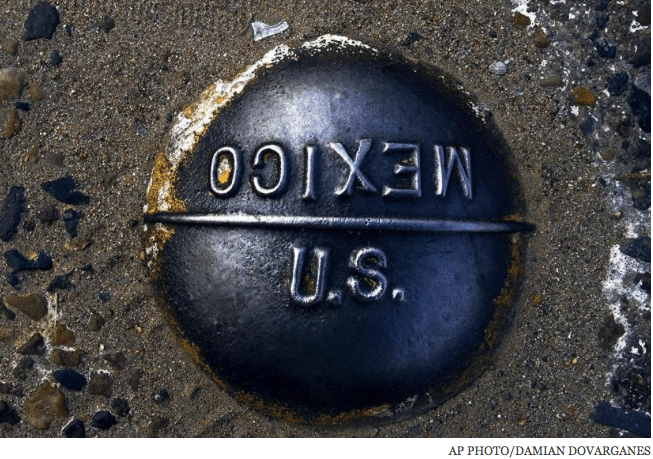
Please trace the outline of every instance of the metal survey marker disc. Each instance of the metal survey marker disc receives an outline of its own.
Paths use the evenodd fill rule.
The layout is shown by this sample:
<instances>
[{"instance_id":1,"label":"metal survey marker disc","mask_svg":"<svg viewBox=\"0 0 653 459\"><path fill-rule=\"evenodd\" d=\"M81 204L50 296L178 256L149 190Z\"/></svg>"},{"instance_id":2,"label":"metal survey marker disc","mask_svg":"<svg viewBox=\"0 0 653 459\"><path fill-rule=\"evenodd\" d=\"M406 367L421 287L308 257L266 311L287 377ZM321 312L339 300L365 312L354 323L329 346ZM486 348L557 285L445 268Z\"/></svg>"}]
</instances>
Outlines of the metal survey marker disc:
<instances>
[{"instance_id":1,"label":"metal survey marker disc","mask_svg":"<svg viewBox=\"0 0 653 459\"><path fill-rule=\"evenodd\" d=\"M444 401L473 381L483 371L508 322L520 272L521 233L530 228L523 220L524 206L511 152L493 124L457 81L438 70L342 37L325 36L294 49L277 47L230 83L217 82L178 117L165 150L157 157L145 211L148 264L170 315L191 350L222 387L242 401L268 413L294 421L321 424L366 420L386 421L417 413Z\"/></svg>"}]
</instances>

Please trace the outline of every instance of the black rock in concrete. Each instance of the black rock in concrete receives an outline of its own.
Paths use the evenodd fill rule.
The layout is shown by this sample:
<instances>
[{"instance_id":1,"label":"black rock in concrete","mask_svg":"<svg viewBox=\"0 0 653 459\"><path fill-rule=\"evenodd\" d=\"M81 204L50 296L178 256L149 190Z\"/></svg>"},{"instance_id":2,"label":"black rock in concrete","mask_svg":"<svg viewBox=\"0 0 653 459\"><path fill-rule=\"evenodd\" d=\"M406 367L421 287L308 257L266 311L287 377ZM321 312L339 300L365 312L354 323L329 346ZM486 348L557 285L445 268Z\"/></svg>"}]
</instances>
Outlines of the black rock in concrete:
<instances>
[{"instance_id":1,"label":"black rock in concrete","mask_svg":"<svg viewBox=\"0 0 653 459\"><path fill-rule=\"evenodd\" d=\"M17 101L15 102L14 103L14 107L19 110L28 111L30 110L30 106L29 103L21 101Z\"/></svg>"},{"instance_id":2,"label":"black rock in concrete","mask_svg":"<svg viewBox=\"0 0 653 459\"><path fill-rule=\"evenodd\" d=\"M595 43L595 47L600 57L607 58L614 58L616 55L616 46L609 43L604 39L601 43L597 42Z\"/></svg>"},{"instance_id":3,"label":"black rock in concrete","mask_svg":"<svg viewBox=\"0 0 653 459\"><path fill-rule=\"evenodd\" d=\"M616 96L620 95L625 92L627 88L628 78L628 73L624 72L618 72L612 75L608 83L607 89L611 96Z\"/></svg>"},{"instance_id":4,"label":"black rock in concrete","mask_svg":"<svg viewBox=\"0 0 653 459\"><path fill-rule=\"evenodd\" d=\"M403 43L404 46L408 46L416 42L422 38L422 36L418 33L412 30L406 38Z\"/></svg>"},{"instance_id":5,"label":"black rock in concrete","mask_svg":"<svg viewBox=\"0 0 653 459\"><path fill-rule=\"evenodd\" d=\"M91 426L103 430L108 430L117 423L116 417L108 411L102 410L95 413L92 418Z\"/></svg>"},{"instance_id":6,"label":"black rock in concrete","mask_svg":"<svg viewBox=\"0 0 653 459\"><path fill-rule=\"evenodd\" d=\"M59 218L59 212L54 204L49 204L51 205L46 205L40 209L36 211L35 215L37 219L46 224L50 225Z\"/></svg>"},{"instance_id":7,"label":"black rock in concrete","mask_svg":"<svg viewBox=\"0 0 653 459\"><path fill-rule=\"evenodd\" d=\"M51 281L46 290L51 293L57 290L68 290L74 286L70 280L70 279L74 273L74 269L69 272L69 273L57 276Z\"/></svg>"},{"instance_id":8,"label":"black rock in concrete","mask_svg":"<svg viewBox=\"0 0 653 459\"><path fill-rule=\"evenodd\" d=\"M77 419L73 419L62 431L63 435L67 438L85 438L85 425L81 420Z\"/></svg>"},{"instance_id":9,"label":"black rock in concrete","mask_svg":"<svg viewBox=\"0 0 653 459\"><path fill-rule=\"evenodd\" d=\"M50 61L51 65L55 66L59 66L60 65L62 61L62 57L58 50L54 50L51 54L50 57Z\"/></svg>"},{"instance_id":10,"label":"black rock in concrete","mask_svg":"<svg viewBox=\"0 0 653 459\"><path fill-rule=\"evenodd\" d=\"M116 398L111 401L111 406L114 410L118 416L125 417L130 411L130 407L128 403L125 399L120 398Z\"/></svg>"},{"instance_id":11,"label":"black rock in concrete","mask_svg":"<svg viewBox=\"0 0 653 459\"><path fill-rule=\"evenodd\" d=\"M110 32L115 26L115 21L110 17L105 15L98 23L96 23L94 27L98 28L97 29L106 33Z\"/></svg>"},{"instance_id":12,"label":"black rock in concrete","mask_svg":"<svg viewBox=\"0 0 653 459\"><path fill-rule=\"evenodd\" d=\"M648 237L638 237L630 240L627 245L622 245L621 248L622 252L630 257L638 259L646 263L651 263L651 239Z\"/></svg>"},{"instance_id":13,"label":"black rock in concrete","mask_svg":"<svg viewBox=\"0 0 653 459\"><path fill-rule=\"evenodd\" d=\"M25 209L25 191L24 187L18 186L12 186L0 210L0 238L4 241L10 241L17 231L21 218L21 216Z\"/></svg>"},{"instance_id":14,"label":"black rock in concrete","mask_svg":"<svg viewBox=\"0 0 653 459\"><path fill-rule=\"evenodd\" d=\"M34 365L34 361L31 357L27 356L20 360L16 366L12 369L12 375L17 379L23 381L27 380L30 370L32 370Z\"/></svg>"},{"instance_id":15,"label":"black rock in concrete","mask_svg":"<svg viewBox=\"0 0 653 459\"><path fill-rule=\"evenodd\" d=\"M11 407L8 403L4 401L0 401L0 424L5 423L12 425L19 423L21 419L15 408Z\"/></svg>"},{"instance_id":16,"label":"black rock in concrete","mask_svg":"<svg viewBox=\"0 0 653 459\"><path fill-rule=\"evenodd\" d=\"M42 189L47 192L58 200L67 204L76 205L83 205L88 204L90 200L88 196L84 195L78 188L78 184L74 178L70 176L66 176L53 181L46 182L41 185Z\"/></svg>"},{"instance_id":17,"label":"black rock in concrete","mask_svg":"<svg viewBox=\"0 0 653 459\"><path fill-rule=\"evenodd\" d=\"M62 369L54 372L53 375L56 381L57 381L65 388L71 390L79 391L83 389L87 384L87 380L85 376L73 370L69 369Z\"/></svg>"},{"instance_id":18,"label":"black rock in concrete","mask_svg":"<svg viewBox=\"0 0 653 459\"><path fill-rule=\"evenodd\" d=\"M60 21L60 17L56 7L44 1L39 1L30 11L27 19L24 24L26 32L23 37L23 40L27 41L44 38L45 39L51 39Z\"/></svg>"},{"instance_id":19,"label":"black rock in concrete","mask_svg":"<svg viewBox=\"0 0 653 459\"><path fill-rule=\"evenodd\" d=\"M629 431L641 437L651 437L651 418L644 412L632 410L628 410L611 406L610 402L599 402L596 406L594 411L590 417L597 423L611 427Z\"/></svg>"},{"instance_id":20,"label":"black rock in concrete","mask_svg":"<svg viewBox=\"0 0 653 459\"><path fill-rule=\"evenodd\" d=\"M52 268L52 258L44 252L40 252L35 260L31 260L22 255L17 249L11 249L5 253L4 256L7 263L14 272L29 270L48 270Z\"/></svg>"},{"instance_id":21,"label":"black rock in concrete","mask_svg":"<svg viewBox=\"0 0 653 459\"><path fill-rule=\"evenodd\" d=\"M73 238L77 236L77 227L80 220L83 216L83 213L76 211L72 209L67 209L63 214L63 219L66 231L70 234Z\"/></svg>"},{"instance_id":22,"label":"black rock in concrete","mask_svg":"<svg viewBox=\"0 0 653 459\"><path fill-rule=\"evenodd\" d=\"M35 333L29 338L30 339L15 351L20 354L27 355L40 355L44 353L44 349L43 347L44 343L44 339L40 333Z\"/></svg>"},{"instance_id":23,"label":"black rock in concrete","mask_svg":"<svg viewBox=\"0 0 653 459\"><path fill-rule=\"evenodd\" d=\"M634 115L638 117L638 125L644 132L649 133L651 129L651 96L647 93L634 85L632 85L630 93L628 97L628 103L632 110Z\"/></svg>"}]
</instances>

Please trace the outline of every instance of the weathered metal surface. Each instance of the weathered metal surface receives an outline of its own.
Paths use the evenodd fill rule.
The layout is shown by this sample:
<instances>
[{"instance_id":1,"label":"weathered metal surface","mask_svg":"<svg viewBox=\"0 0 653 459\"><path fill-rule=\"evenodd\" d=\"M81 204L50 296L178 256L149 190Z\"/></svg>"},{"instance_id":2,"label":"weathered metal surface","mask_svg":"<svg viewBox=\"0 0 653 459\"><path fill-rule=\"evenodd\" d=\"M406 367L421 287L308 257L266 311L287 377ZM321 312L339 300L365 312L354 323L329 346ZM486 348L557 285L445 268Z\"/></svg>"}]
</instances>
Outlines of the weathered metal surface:
<instances>
[{"instance_id":1,"label":"weathered metal surface","mask_svg":"<svg viewBox=\"0 0 653 459\"><path fill-rule=\"evenodd\" d=\"M170 314L192 351L224 388L243 401L269 413L299 422L330 423L367 419L382 421L417 413L452 396L482 372L508 320L520 271L520 232L529 228L522 220L524 209L510 151L493 124L483 117L461 85L442 72L340 37L324 36L295 50L280 46L229 84L218 82L179 117L167 148L157 159L144 216L150 228L147 251L149 263Z\"/></svg>"}]
</instances>

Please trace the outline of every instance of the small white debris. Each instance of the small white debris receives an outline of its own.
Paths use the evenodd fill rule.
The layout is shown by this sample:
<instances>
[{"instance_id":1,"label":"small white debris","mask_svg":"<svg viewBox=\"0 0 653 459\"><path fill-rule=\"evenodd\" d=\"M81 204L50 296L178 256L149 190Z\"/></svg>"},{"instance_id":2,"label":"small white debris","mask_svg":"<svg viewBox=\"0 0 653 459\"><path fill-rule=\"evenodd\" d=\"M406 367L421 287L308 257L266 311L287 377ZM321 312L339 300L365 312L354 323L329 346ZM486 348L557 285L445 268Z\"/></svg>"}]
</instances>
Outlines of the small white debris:
<instances>
[{"instance_id":1,"label":"small white debris","mask_svg":"<svg viewBox=\"0 0 653 459\"><path fill-rule=\"evenodd\" d=\"M498 75L505 75L507 72L507 68L505 63L500 61L498 61L493 63L489 66L489 70L491 74Z\"/></svg>"},{"instance_id":2,"label":"small white debris","mask_svg":"<svg viewBox=\"0 0 653 459\"><path fill-rule=\"evenodd\" d=\"M257 41L269 37L287 30L289 26L287 22L283 21L273 25L269 25L263 22L259 21L254 21L251 25L254 31L254 40Z\"/></svg>"},{"instance_id":3,"label":"small white debris","mask_svg":"<svg viewBox=\"0 0 653 459\"><path fill-rule=\"evenodd\" d=\"M635 20L633 20L631 24L629 29L631 33L634 33L640 30L643 30L648 28L648 26L643 25L637 21Z\"/></svg>"}]
</instances>

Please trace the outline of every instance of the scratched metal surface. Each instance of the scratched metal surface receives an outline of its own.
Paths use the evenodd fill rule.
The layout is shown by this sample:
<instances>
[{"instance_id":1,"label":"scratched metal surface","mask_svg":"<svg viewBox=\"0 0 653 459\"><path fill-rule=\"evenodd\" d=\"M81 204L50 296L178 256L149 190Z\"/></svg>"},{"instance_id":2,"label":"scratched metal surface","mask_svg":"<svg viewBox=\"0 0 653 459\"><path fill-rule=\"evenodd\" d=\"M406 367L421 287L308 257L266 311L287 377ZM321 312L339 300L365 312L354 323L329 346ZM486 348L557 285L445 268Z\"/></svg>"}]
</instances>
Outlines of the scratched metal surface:
<instances>
[{"instance_id":1,"label":"scratched metal surface","mask_svg":"<svg viewBox=\"0 0 653 459\"><path fill-rule=\"evenodd\" d=\"M636 88L645 88L651 63L640 65L643 43L650 41L650 4L643 2L594 2L586 4L519 2L384 2L367 1L307 2L141 2L137 7L117 2L56 2L61 20L52 39L21 41L30 5L5 2L0 20L0 35L19 42L15 55L7 46L0 53L0 67L19 67L27 83L19 96L1 101L2 132L16 100L30 102L30 111L19 110L20 130L0 142L0 198L4 200L13 184L25 187L27 207L15 237L0 244L2 254L14 248L27 255L45 251L53 258L52 270L19 273L21 292L2 279L0 297L34 293L48 296L48 316L34 321L20 312L0 314L0 399L21 418L19 423L0 422L1 437L58 437L73 417L84 422L87 436L110 437L157 436L356 436L584 437L629 436L641 431L627 422L618 428L606 426L604 401L626 412L650 412L650 248L647 262L646 241L650 239L650 134L640 127L642 108L629 101ZM322 428L288 423L244 406L221 390L180 343L156 300L145 261L142 217L150 175L176 115L218 79L228 81L279 43L298 44L329 32L400 50L409 57L438 65L461 81L501 129L516 158L527 207L527 220L538 228L529 239L523 282L510 329L497 351L492 366L468 388L439 407L410 419L379 426ZM45 380L55 385L53 373L62 368L53 355L76 350L85 353L74 369L93 382L93 375L109 373L109 386L77 391L61 388L67 409L44 428L31 406L37 389ZM71 174L91 203L74 207L55 200L41 188L41 183ZM47 205L55 205L61 215L70 207L82 214L75 239L66 231L61 217L49 225L37 217ZM16 350L38 331L46 346L30 367ZM271 24L286 20L289 29L255 42L251 25L256 20ZM118 423L105 431L92 426L92 417L99 410L113 411ZM618 95L606 89L618 72L628 73L627 89ZM55 277L69 273L70 286L47 291ZM112 403L117 397L129 403L129 413L121 417ZM498 61L507 63L505 76L490 73L489 66ZM97 27L106 14L116 22L108 33ZM63 325L75 335L62 343L56 326ZM50 56L57 49L63 59L55 66ZM4 275L10 271L3 258L0 263ZM98 330L97 315L105 321Z\"/></svg>"}]
</instances>

